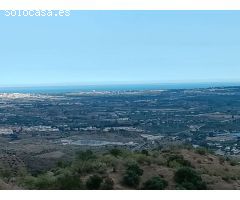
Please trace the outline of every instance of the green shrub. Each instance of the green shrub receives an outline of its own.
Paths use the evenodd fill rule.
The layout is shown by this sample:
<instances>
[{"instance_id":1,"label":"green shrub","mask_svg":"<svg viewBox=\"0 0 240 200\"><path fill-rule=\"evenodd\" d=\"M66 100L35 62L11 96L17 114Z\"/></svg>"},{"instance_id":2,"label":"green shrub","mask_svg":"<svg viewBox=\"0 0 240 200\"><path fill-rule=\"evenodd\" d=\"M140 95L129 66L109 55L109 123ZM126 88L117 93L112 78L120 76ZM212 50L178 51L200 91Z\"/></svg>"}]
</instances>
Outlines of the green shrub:
<instances>
[{"instance_id":1,"label":"green shrub","mask_svg":"<svg viewBox=\"0 0 240 200\"><path fill-rule=\"evenodd\" d=\"M94 161L92 164L93 171L96 173L98 173L102 174L106 172L107 168L107 164L103 162L96 160L98 161Z\"/></svg>"},{"instance_id":2,"label":"green shrub","mask_svg":"<svg viewBox=\"0 0 240 200\"><path fill-rule=\"evenodd\" d=\"M94 170L94 162L92 161L79 161L75 163L74 163L72 167L73 169L73 170L82 175L85 174L91 173L94 172L95 168Z\"/></svg>"},{"instance_id":3,"label":"green shrub","mask_svg":"<svg viewBox=\"0 0 240 200\"><path fill-rule=\"evenodd\" d=\"M122 151L120 149L114 148L115 149L111 149L109 152L110 154L116 157L121 156L122 155Z\"/></svg>"},{"instance_id":4,"label":"green shrub","mask_svg":"<svg viewBox=\"0 0 240 200\"><path fill-rule=\"evenodd\" d=\"M165 189L168 185L167 181L166 181L160 177L158 175L157 177L153 177L151 178L143 184L143 188L141 189L148 190L161 190Z\"/></svg>"},{"instance_id":5,"label":"green shrub","mask_svg":"<svg viewBox=\"0 0 240 200\"><path fill-rule=\"evenodd\" d=\"M10 168L4 168L6 169L1 169L0 172L0 177L5 178L9 178L13 176L14 176L14 175Z\"/></svg>"},{"instance_id":6,"label":"green shrub","mask_svg":"<svg viewBox=\"0 0 240 200\"><path fill-rule=\"evenodd\" d=\"M103 180L100 176L96 175L92 175L94 176L90 176L87 181L86 184L86 188L90 190L98 190L100 188L101 184L103 181Z\"/></svg>"},{"instance_id":7,"label":"green shrub","mask_svg":"<svg viewBox=\"0 0 240 200\"><path fill-rule=\"evenodd\" d=\"M123 183L128 186L131 187L137 187L139 185L140 181L140 176L133 172L133 171L130 171L126 172L126 173L123 178Z\"/></svg>"},{"instance_id":8,"label":"green shrub","mask_svg":"<svg viewBox=\"0 0 240 200\"><path fill-rule=\"evenodd\" d=\"M151 157L149 156L147 156L143 154L138 154L136 157L136 159L137 163L142 164L144 164L151 165L152 161Z\"/></svg>"},{"instance_id":9,"label":"green shrub","mask_svg":"<svg viewBox=\"0 0 240 200\"><path fill-rule=\"evenodd\" d=\"M35 189L35 183L37 178L36 178L32 176L27 176L25 177L24 177L20 185L23 185L24 188L31 189Z\"/></svg>"},{"instance_id":10,"label":"green shrub","mask_svg":"<svg viewBox=\"0 0 240 200\"><path fill-rule=\"evenodd\" d=\"M170 155L167 161L167 166L170 167L174 168L187 167L192 167L191 163L187 160L186 161L182 155Z\"/></svg>"},{"instance_id":11,"label":"green shrub","mask_svg":"<svg viewBox=\"0 0 240 200\"><path fill-rule=\"evenodd\" d=\"M174 176L174 179L177 184L178 184L178 188L182 189L195 190L201 190L206 189L206 183L202 181L202 180L201 176L196 173L196 171L191 168L187 167L183 167L185 168L178 169Z\"/></svg>"},{"instance_id":12,"label":"green shrub","mask_svg":"<svg viewBox=\"0 0 240 200\"><path fill-rule=\"evenodd\" d=\"M81 151L77 152L76 156L78 157L76 158L82 161L87 161L92 159L96 159L96 157L91 150L86 150L88 151Z\"/></svg>"},{"instance_id":13,"label":"green shrub","mask_svg":"<svg viewBox=\"0 0 240 200\"><path fill-rule=\"evenodd\" d=\"M127 172L133 172L139 176L142 176L143 174L143 170L136 164L131 164L133 165L129 165L127 169Z\"/></svg>"},{"instance_id":14,"label":"green shrub","mask_svg":"<svg viewBox=\"0 0 240 200\"><path fill-rule=\"evenodd\" d=\"M156 150L152 152L152 157L154 158L158 158L160 153L158 152L160 151L156 151Z\"/></svg>"},{"instance_id":15,"label":"green shrub","mask_svg":"<svg viewBox=\"0 0 240 200\"><path fill-rule=\"evenodd\" d=\"M34 184L34 188L41 190L47 190L54 189L55 185L55 179L50 173L46 173L46 174L41 175L36 178L34 183L32 184Z\"/></svg>"},{"instance_id":16,"label":"green shrub","mask_svg":"<svg viewBox=\"0 0 240 200\"><path fill-rule=\"evenodd\" d=\"M149 154L148 150L145 149L141 151L141 153L147 156L149 156Z\"/></svg>"},{"instance_id":17,"label":"green shrub","mask_svg":"<svg viewBox=\"0 0 240 200\"><path fill-rule=\"evenodd\" d=\"M238 163L236 160L230 160L230 164L231 166L235 166L239 164Z\"/></svg>"},{"instance_id":18,"label":"green shrub","mask_svg":"<svg viewBox=\"0 0 240 200\"><path fill-rule=\"evenodd\" d=\"M69 167L71 163L66 161L61 161L63 160L57 162L57 166L60 168L64 168Z\"/></svg>"},{"instance_id":19,"label":"green shrub","mask_svg":"<svg viewBox=\"0 0 240 200\"><path fill-rule=\"evenodd\" d=\"M144 175L143 174L143 170L136 164L131 164L133 165L129 165L127 169L123 178L123 183L126 185L130 187L137 187L139 185L140 181L140 176Z\"/></svg>"},{"instance_id":20,"label":"green shrub","mask_svg":"<svg viewBox=\"0 0 240 200\"><path fill-rule=\"evenodd\" d=\"M125 166L138 165L138 163L135 157L131 156L133 157L127 157L121 160L123 161Z\"/></svg>"},{"instance_id":21,"label":"green shrub","mask_svg":"<svg viewBox=\"0 0 240 200\"><path fill-rule=\"evenodd\" d=\"M60 176L59 176L56 181L56 189L67 190L75 190L82 189L82 183L79 176L70 174L64 174Z\"/></svg>"},{"instance_id":22,"label":"green shrub","mask_svg":"<svg viewBox=\"0 0 240 200\"><path fill-rule=\"evenodd\" d=\"M226 157L225 160L230 163L231 166L235 166L238 165L238 161L230 157Z\"/></svg>"},{"instance_id":23,"label":"green shrub","mask_svg":"<svg viewBox=\"0 0 240 200\"><path fill-rule=\"evenodd\" d=\"M106 155L102 157L101 156L101 160L100 158L101 162L103 162L106 166L107 167L111 167L113 170L114 173L115 171L116 173L119 162L119 160L115 157L111 155Z\"/></svg>"},{"instance_id":24,"label":"green shrub","mask_svg":"<svg viewBox=\"0 0 240 200\"><path fill-rule=\"evenodd\" d=\"M95 165L97 162L98 164L98 157L96 155L95 156L91 150L86 150L88 151L81 151L77 152L76 157L76 158L72 164L71 167L73 170L82 175L94 172L96 168Z\"/></svg>"},{"instance_id":25,"label":"green shrub","mask_svg":"<svg viewBox=\"0 0 240 200\"><path fill-rule=\"evenodd\" d=\"M201 155L206 155L208 151L207 149L202 147L199 147L195 149L195 152Z\"/></svg>"}]
</instances>

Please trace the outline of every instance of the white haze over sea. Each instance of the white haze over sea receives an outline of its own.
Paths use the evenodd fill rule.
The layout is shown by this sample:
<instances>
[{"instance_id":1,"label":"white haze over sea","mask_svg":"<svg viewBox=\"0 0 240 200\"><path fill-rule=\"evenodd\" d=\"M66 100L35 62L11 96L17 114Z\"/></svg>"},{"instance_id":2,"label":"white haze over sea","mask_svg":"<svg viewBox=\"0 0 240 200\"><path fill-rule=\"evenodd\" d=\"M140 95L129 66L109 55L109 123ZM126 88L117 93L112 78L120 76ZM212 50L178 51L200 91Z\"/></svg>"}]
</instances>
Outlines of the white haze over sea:
<instances>
[{"instance_id":1,"label":"white haze over sea","mask_svg":"<svg viewBox=\"0 0 240 200\"><path fill-rule=\"evenodd\" d=\"M193 89L202 88L221 87L240 86L240 83L167 83L165 84L126 84L100 85L96 85L66 86L37 86L29 87L31 86L25 87L0 87L0 93L60 93L79 92L100 91L126 91L137 90L141 91L148 90L160 90L181 89Z\"/></svg>"}]
</instances>

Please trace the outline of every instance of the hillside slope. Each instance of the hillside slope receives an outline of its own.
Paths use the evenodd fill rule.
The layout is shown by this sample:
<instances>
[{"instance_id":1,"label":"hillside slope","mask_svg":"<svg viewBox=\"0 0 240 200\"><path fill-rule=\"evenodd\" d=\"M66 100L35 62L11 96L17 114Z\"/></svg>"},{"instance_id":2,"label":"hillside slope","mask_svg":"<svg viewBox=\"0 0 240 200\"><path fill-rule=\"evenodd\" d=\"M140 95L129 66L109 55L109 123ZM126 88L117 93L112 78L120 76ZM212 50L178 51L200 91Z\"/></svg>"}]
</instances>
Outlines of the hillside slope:
<instances>
[{"instance_id":1,"label":"hillside slope","mask_svg":"<svg viewBox=\"0 0 240 200\"><path fill-rule=\"evenodd\" d=\"M0 189L116 189L120 190L125 189L214 189L240 189L240 165L235 161L228 158L220 157L210 153L204 149L198 149L178 147L174 147L168 149L137 152L132 152L127 150L115 149L105 150L101 152L84 151L78 152L73 160L69 162L59 160L58 164L50 170L33 176L30 172L21 168L21 172L12 174L8 173L7 175L2 173L2 179L0 182Z\"/></svg>"}]
</instances>

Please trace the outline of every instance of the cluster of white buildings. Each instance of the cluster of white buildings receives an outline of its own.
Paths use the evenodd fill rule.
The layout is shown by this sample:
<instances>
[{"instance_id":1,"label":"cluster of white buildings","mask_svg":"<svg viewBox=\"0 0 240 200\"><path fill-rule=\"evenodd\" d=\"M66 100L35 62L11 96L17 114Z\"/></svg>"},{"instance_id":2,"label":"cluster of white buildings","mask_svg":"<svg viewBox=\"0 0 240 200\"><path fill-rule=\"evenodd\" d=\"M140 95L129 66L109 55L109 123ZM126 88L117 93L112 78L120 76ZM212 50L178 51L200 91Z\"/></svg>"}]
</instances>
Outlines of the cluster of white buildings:
<instances>
[{"instance_id":1,"label":"cluster of white buildings","mask_svg":"<svg viewBox=\"0 0 240 200\"><path fill-rule=\"evenodd\" d=\"M53 128L50 126L44 126L40 125L40 126L23 127L22 130L23 131L30 132L34 131L45 132L56 132L60 130L57 128Z\"/></svg>"},{"instance_id":2,"label":"cluster of white buildings","mask_svg":"<svg viewBox=\"0 0 240 200\"><path fill-rule=\"evenodd\" d=\"M8 135L13 134L13 130L10 128L1 128L0 126L0 135Z\"/></svg>"},{"instance_id":3,"label":"cluster of white buildings","mask_svg":"<svg viewBox=\"0 0 240 200\"><path fill-rule=\"evenodd\" d=\"M144 132L142 131L144 130L133 127L107 127L102 130L105 132L110 132L111 130L118 131L123 131L138 132Z\"/></svg>"},{"instance_id":4,"label":"cluster of white buildings","mask_svg":"<svg viewBox=\"0 0 240 200\"><path fill-rule=\"evenodd\" d=\"M11 99L26 98L28 98L32 96L31 94L17 93L0 93L0 98Z\"/></svg>"}]
</instances>

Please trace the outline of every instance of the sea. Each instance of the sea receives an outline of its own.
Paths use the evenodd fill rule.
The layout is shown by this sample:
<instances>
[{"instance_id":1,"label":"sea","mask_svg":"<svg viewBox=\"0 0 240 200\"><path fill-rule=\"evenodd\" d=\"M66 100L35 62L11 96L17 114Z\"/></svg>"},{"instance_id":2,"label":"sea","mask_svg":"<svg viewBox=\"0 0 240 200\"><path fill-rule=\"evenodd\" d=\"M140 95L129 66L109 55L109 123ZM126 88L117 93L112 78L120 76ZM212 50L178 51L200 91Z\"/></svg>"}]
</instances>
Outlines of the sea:
<instances>
[{"instance_id":1,"label":"sea","mask_svg":"<svg viewBox=\"0 0 240 200\"><path fill-rule=\"evenodd\" d=\"M25 87L0 87L0 93L42 93L46 94L55 93L63 93L84 92L88 92L95 91L99 92L104 91L134 91L155 90L161 90L182 89L189 89L208 88L223 87L240 86L240 82L238 83L182 83L150 84L128 84L96 85L83 85L61 86L35 86L29 87L31 86Z\"/></svg>"}]
</instances>

